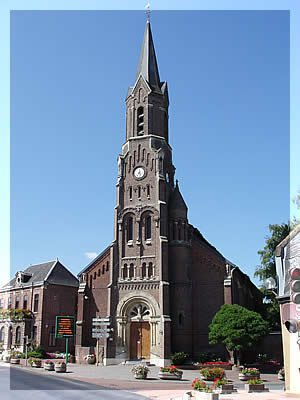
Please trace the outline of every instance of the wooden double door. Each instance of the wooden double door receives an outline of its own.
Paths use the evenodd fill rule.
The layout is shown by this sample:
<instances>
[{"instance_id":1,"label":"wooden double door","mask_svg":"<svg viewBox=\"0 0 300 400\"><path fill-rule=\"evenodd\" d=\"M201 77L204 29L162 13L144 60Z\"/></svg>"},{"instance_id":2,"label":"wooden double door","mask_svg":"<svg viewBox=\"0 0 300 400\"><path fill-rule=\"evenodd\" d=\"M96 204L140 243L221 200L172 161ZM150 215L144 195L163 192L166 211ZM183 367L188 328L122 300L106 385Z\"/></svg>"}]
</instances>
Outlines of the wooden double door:
<instances>
[{"instance_id":1,"label":"wooden double door","mask_svg":"<svg viewBox=\"0 0 300 400\"><path fill-rule=\"evenodd\" d=\"M132 322L130 328L130 359L134 360L141 359L150 359L150 324L147 322Z\"/></svg>"}]
</instances>

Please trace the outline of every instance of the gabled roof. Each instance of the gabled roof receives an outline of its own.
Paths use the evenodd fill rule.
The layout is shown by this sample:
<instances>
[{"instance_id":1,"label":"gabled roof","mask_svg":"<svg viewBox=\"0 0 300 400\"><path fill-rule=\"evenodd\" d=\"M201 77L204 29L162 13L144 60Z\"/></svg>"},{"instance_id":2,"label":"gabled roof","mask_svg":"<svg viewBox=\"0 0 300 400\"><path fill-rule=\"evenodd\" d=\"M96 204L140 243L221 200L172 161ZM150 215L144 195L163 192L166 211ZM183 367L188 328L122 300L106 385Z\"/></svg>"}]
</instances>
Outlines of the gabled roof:
<instances>
[{"instance_id":1,"label":"gabled roof","mask_svg":"<svg viewBox=\"0 0 300 400\"><path fill-rule=\"evenodd\" d=\"M44 263L32 265L25 269L23 273L28 276L27 282L22 283L22 286L26 286L31 285L47 282L52 284L56 284L68 286L78 286L78 281L76 277L69 271L57 260ZM4 285L1 289L8 289L12 288L17 287L16 282L16 276L8 284Z\"/></svg>"},{"instance_id":2,"label":"gabled roof","mask_svg":"<svg viewBox=\"0 0 300 400\"><path fill-rule=\"evenodd\" d=\"M83 274L81 273L83 273L89 269L93 264L104 256L106 255L106 254L109 250L111 246L110 244L107 248L106 248L95 258L83 269L76 275L79 277Z\"/></svg>"},{"instance_id":3,"label":"gabled roof","mask_svg":"<svg viewBox=\"0 0 300 400\"><path fill-rule=\"evenodd\" d=\"M147 21L144 36L138 67L136 75L136 81L141 74L149 84L152 89L160 91L161 83L160 85L160 80L155 52L151 30L150 21Z\"/></svg>"}]
</instances>

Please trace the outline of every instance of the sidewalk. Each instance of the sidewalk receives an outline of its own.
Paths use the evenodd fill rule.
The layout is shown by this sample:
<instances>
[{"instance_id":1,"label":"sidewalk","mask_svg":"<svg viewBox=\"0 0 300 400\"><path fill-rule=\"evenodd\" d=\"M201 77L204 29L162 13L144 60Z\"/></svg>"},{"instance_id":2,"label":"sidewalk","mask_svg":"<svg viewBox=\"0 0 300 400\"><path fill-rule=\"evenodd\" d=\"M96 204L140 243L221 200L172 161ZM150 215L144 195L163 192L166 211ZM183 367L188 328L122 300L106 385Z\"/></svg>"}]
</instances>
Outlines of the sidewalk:
<instances>
[{"instance_id":1,"label":"sidewalk","mask_svg":"<svg viewBox=\"0 0 300 400\"><path fill-rule=\"evenodd\" d=\"M158 378L159 367L151 366L149 375L147 380L135 380L131 372L132 366L121 365L104 367L102 366L75 364L68 364L67 374L58 374L54 372L46 371L41 368L33 368L23 365L12 367L15 368L22 368L27 369L36 374L51 375L58 377L81 381L106 387L108 389L116 389L129 390L153 400L167 400L171 399L181 400L184 393L192 391L192 383L195 378L199 377L199 370L184 370L182 381L163 381ZM286 399L295 400L299 400L300 396L291 396L283 392L283 383L278 381L277 374L262 374L261 377L264 381L266 387L270 388L270 392L253 394L249 394L245 392L243 383L239 381L237 372L230 371L226 371L226 378L233 382L238 392L231 395L220 395L220 400L254 400L258 399L265 400L281 400ZM1 361L1 365L9 366L11 364L5 364Z\"/></svg>"}]
</instances>

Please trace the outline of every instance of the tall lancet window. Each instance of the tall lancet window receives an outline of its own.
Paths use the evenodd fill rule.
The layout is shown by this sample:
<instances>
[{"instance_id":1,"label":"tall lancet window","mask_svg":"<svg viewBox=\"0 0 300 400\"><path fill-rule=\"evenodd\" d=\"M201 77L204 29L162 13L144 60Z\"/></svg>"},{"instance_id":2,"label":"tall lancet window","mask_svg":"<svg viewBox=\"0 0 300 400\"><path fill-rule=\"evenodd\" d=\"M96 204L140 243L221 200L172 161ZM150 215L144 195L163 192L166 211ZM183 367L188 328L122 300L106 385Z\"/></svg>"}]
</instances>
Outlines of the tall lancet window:
<instances>
[{"instance_id":1,"label":"tall lancet window","mask_svg":"<svg viewBox=\"0 0 300 400\"><path fill-rule=\"evenodd\" d=\"M129 241L133 240L133 218L131 217L128 218L127 233L127 241Z\"/></svg>"},{"instance_id":2,"label":"tall lancet window","mask_svg":"<svg viewBox=\"0 0 300 400\"><path fill-rule=\"evenodd\" d=\"M137 134L139 135L143 135L144 133L144 112L143 107L139 107L137 111Z\"/></svg>"},{"instance_id":3,"label":"tall lancet window","mask_svg":"<svg viewBox=\"0 0 300 400\"><path fill-rule=\"evenodd\" d=\"M145 239L148 240L146 239L151 239L151 216L147 216L146 218L145 225Z\"/></svg>"}]
</instances>

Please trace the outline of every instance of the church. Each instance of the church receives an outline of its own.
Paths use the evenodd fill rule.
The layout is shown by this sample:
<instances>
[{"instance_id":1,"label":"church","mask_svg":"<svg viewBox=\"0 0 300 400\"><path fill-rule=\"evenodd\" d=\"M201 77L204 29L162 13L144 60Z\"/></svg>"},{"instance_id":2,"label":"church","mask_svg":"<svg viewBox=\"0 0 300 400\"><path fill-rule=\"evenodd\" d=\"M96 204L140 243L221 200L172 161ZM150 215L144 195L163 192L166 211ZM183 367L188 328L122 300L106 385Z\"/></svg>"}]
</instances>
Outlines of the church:
<instances>
[{"instance_id":1,"label":"church","mask_svg":"<svg viewBox=\"0 0 300 400\"><path fill-rule=\"evenodd\" d=\"M80 284L78 291L76 340L76 361L81 362L87 354L96 353L96 339L92 337L93 318L104 317L109 319L110 337L98 339L105 365L116 364L129 360L148 360L154 364L162 366L169 362L170 354L180 351L188 353L191 358L198 352L213 351L226 357L225 348L220 345L210 346L208 340L209 326L214 316L223 304L239 304L258 312L261 306L261 297L257 288L243 272L229 261L203 237L199 230L189 223L187 215L188 209L175 178L175 167L172 161L172 149L169 142L168 115L169 100L167 82L160 79L149 18L146 24L143 42L134 85L128 89L126 100L126 138L118 158L117 199L114 211L114 236L111 244L79 273Z\"/></svg>"}]
</instances>

